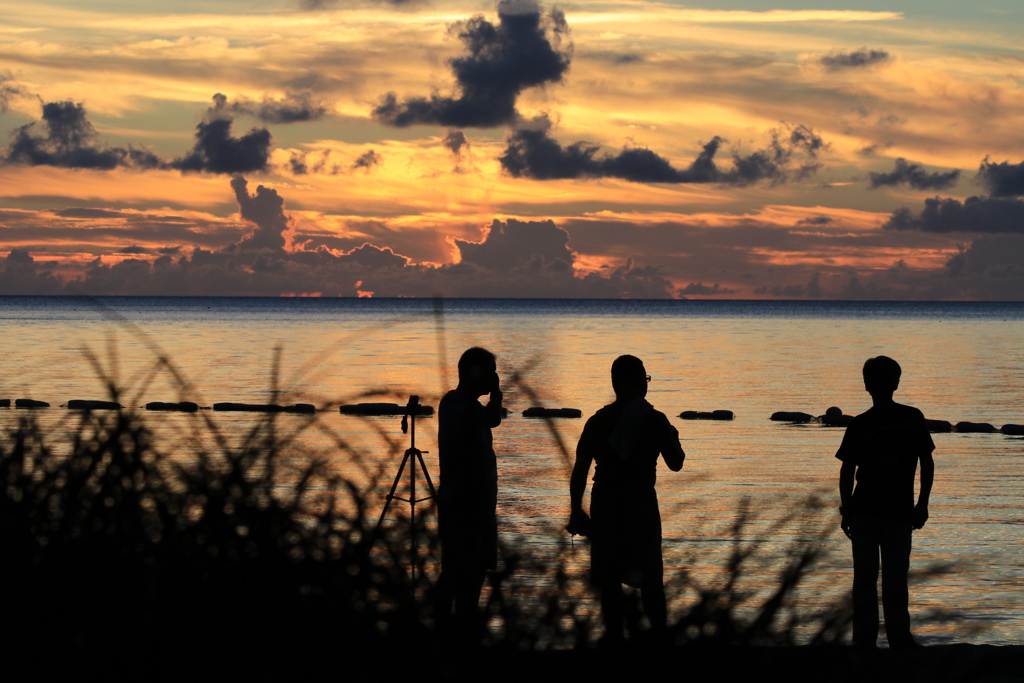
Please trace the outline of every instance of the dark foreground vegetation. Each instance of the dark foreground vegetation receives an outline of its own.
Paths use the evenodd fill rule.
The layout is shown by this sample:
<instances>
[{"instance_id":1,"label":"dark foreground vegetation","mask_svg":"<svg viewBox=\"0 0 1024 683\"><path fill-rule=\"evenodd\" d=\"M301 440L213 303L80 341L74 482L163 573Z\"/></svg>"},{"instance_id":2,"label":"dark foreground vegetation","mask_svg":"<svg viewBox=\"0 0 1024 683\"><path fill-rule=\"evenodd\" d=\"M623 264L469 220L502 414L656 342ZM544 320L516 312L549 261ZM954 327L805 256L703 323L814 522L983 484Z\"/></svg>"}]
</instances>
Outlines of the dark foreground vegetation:
<instances>
[{"instance_id":1,"label":"dark foreground vegetation","mask_svg":"<svg viewBox=\"0 0 1024 683\"><path fill-rule=\"evenodd\" d=\"M112 678L158 679L213 678L268 680L366 680L409 675L452 680L609 680L668 674L692 680L736 680L776 673L790 680L975 680L1024 675L1016 649L951 646L907 653L885 651L869 655L838 645L848 627L849 610L840 603L805 613L796 608L796 588L822 554L820 536L794 542L774 568L778 586L769 596L746 596L737 585L759 548L742 540L748 513L740 510L734 530L734 549L721 585L696 587L682 574L669 585L671 599L688 607L674 622L669 644L650 643L638 624L632 646L618 652L598 649L599 619L585 603L585 577L569 576L560 557L532 554L525 545L506 546L488 592L489 631L471 642L446 638L435 629L431 606L437 543L430 517L415 529L421 556L419 571L410 572L409 523L399 509L379 535L365 522L380 504L380 487L359 488L339 478L328 464L304 456L294 440L300 431L315 426L316 416L302 417L302 427L283 430L276 415L265 415L243 438L227 439L206 414L189 417L201 438L184 437L167 450L157 443L138 412L124 411L71 413L61 428L46 434L30 416L0 442L0 644L3 673L102 670Z\"/></svg>"}]
</instances>

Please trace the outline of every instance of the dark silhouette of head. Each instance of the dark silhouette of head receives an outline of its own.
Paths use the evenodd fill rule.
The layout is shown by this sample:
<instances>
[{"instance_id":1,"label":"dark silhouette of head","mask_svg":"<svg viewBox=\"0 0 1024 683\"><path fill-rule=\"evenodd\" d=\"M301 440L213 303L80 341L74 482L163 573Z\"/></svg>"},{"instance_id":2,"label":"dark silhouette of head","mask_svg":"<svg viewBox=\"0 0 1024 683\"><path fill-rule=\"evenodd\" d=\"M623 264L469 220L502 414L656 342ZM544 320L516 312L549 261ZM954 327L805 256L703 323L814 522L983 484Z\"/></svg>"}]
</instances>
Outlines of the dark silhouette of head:
<instances>
[{"instance_id":1,"label":"dark silhouette of head","mask_svg":"<svg viewBox=\"0 0 1024 683\"><path fill-rule=\"evenodd\" d=\"M612 385L618 400L626 400L638 397L646 397L648 387L646 370L642 361L637 357L630 355L623 355L616 358L611 367Z\"/></svg>"},{"instance_id":2,"label":"dark silhouette of head","mask_svg":"<svg viewBox=\"0 0 1024 683\"><path fill-rule=\"evenodd\" d=\"M874 397L891 397L899 385L901 374L901 367L895 360L886 356L879 356L867 359L863 367L863 377L866 391Z\"/></svg>"},{"instance_id":3,"label":"dark silhouette of head","mask_svg":"<svg viewBox=\"0 0 1024 683\"><path fill-rule=\"evenodd\" d=\"M497 382L496 367L496 360L494 354L481 347L472 347L463 353L458 363L459 388L476 396L480 396L490 392Z\"/></svg>"}]
</instances>

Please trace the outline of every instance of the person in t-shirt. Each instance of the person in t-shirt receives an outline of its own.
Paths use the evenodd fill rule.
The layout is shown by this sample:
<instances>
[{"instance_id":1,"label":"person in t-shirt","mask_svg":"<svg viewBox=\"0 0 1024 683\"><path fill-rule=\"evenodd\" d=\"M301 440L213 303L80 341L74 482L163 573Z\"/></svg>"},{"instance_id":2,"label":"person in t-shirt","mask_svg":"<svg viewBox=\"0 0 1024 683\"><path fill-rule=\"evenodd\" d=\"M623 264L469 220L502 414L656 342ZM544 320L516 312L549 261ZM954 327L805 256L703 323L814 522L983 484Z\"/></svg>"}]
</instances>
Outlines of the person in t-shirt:
<instances>
[{"instance_id":1,"label":"person in t-shirt","mask_svg":"<svg viewBox=\"0 0 1024 683\"><path fill-rule=\"evenodd\" d=\"M591 537L591 576L599 591L607 642L614 643L623 640L624 610L622 583L640 588L643 607L655 634L664 634L667 624L667 603L663 582L661 520L655 488L657 463L660 454L671 471L681 471L685 456L678 439L678 433L665 416L646 401L649 378L641 359L625 354L612 362L611 375L616 401L598 411L587 422L577 445L575 462L570 481L571 512L568 532ZM582 507L591 463L596 463L589 517Z\"/></svg>"},{"instance_id":2,"label":"person in t-shirt","mask_svg":"<svg viewBox=\"0 0 1024 683\"><path fill-rule=\"evenodd\" d=\"M494 355L482 348L474 347L464 352L458 363L459 382L457 388L448 392L440 401L438 413L438 434L440 481L437 493L439 535L441 543L441 572L436 586L435 617L439 625L446 626L451 617L453 605L456 624L470 638L479 625L479 600L487 570L496 567L497 549L497 464L492 442L492 429L501 423L503 394L500 390ZM490 395L486 407L477 400L484 395Z\"/></svg>"},{"instance_id":3,"label":"person in t-shirt","mask_svg":"<svg viewBox=\"0 0 1024 683\"><path fill-rule=\"evenodd\" d=\"M875 649L879 629L877 583L881 555L883 609L887 638L891 648L919 648L910 631L908 578L912 530L922 528L929 517L928 504L934 478L933 443L921 410L894 402L893 395L899 384L902 369L896 361L886 356L879 356L865 361L863 372L865 388L872 398L873 407L851 420L836 456L840 461L841 530L851 539L854 565L853 600L853 643L858 647ZM920 461L920 489L916 504L914 500L914 483Z\"/></svg>"}]
</instances>

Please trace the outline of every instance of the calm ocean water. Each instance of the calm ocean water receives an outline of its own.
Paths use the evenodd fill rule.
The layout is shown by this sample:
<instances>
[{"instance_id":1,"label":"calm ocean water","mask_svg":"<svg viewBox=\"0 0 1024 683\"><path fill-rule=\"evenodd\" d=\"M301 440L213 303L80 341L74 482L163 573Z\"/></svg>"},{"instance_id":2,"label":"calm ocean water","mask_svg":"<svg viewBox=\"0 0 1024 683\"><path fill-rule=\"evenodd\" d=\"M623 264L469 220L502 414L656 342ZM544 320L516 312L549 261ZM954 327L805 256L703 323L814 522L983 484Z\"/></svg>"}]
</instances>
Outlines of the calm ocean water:
<instances>
[{"instance_id":1,"label":"calm ocean water","mask_svg":"<svg viewBox=\"0 0 1024 683\"><path fill-rule=\"evenodd\" d=\"M280 346L280 402L312 402L326 407L357 400L404 400L412 392L432 406L453 380L454 364L463 349L480 344L497 353L500 373L507 383L506 406L518 413L532 404L527 388L549 406L578 408L588 415L611 400L609 365L618 354L641 356L653 378L649 399L676 423L688 457L682 473L659 472L667 571L687 568L698 581L713 583L730 549L727 533L741 499L749 500L755 516L743 537L763 543L766 556L781 552L787 539L811 535L818 524L835 526L828 543L834 551L805 587L803 597L809 607L841 597L851 579L848 544L838 529L836 452L842 429L772 423L767 418L776 410L798 410L818 415L833 404L854 415L871 405L859 376L865 358L882 353L896 358L905 370L897 400L917 406L934 419L1024 424L1024 305L1008 303L447 300L438 316L431 300L0 297L0 398L34 397L56 406L39 414L43 423L60 429L70 414L57 406L72 398L107 398L88 355L129 390L121 402L136 406L155 400L269 402L274 348ZM928 642L1019 643L1024 635L1024 439L995 434L936 434L936 481L929 524L914 537L914 570L942 563L948 570L911 588L915 630ZM513 416L494 432L500 467L503 533L566 554L577 569L586 556L558 530L568 512L568 466L544 422ZM317 422L355 444L363 466L336 450L324 430L307 430L302 445L330 458L339 472L361 481L378 467L392 477L399 458L383 444L381 433L405 448L397 419L363 420L328 411ZM815 492L828 503L826 510L776 531L770 525ZM186 431L195 417L162 413L149 418L157 433L169 438ZM733 422L689 422L673 417L687 409L735 411ZM240 435L257 419L249 414L218 414L214 417L227 435ZM152 373L158 353L167 354L190 383L184 390L166 371ZM563 419L556 424L570 451L584 423ZM420 421L418 446L433 452L435 420ZM962 615L958 623L932 623L927 616L940 610ZM751 591L766 588L774 576L756 572L747 579ZM20 411L0 412L6 428L15 424ZM298 426L305 417L286 415L280 424ZM359 399L366 391L381 391L379 398ZM426 461L436 473L435 452Z\"/></svg>"}]
</instances>

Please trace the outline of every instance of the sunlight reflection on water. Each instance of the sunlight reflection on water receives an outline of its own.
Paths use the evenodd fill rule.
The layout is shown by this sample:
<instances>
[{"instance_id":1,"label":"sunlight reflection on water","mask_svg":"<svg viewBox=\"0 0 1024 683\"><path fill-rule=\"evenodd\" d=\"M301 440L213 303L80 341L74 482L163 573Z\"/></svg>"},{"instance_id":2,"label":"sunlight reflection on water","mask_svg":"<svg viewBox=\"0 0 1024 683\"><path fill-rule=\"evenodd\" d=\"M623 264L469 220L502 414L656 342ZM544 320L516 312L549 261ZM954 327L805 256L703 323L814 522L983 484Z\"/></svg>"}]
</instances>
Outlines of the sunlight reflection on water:
<instances>
[{"instance_id":1,"label":"sunlight reflection on water","mask_svg":"<svg viewBox=\"0 0 1024 683\"><path fill-rule=\"evenodd\" d=\"M818 304L814 307L735 302L591 302L533 303L447 302L444 354L450 367L466 347L479 344L495 351L506 383L516 370L548 406L580 408L587 416L612 399L607 368L619 353L640 355L653 378L649 400L671 417L683 410L733 409L733 422L690 422L673 418L688 456L682 474L659 470L667 572L687 566L697 580L709 582L722 567L731 548L724 540L741 498L749 498L758 517L747 532L788 512L807 494L820 493L829 504L823 523L834 523L833 553L803 593L810 604L835 599L846 591L851 576L848 547L838 528L835 455L842 429L772 423L766 418L777 409L821 414L832 404L856 414L870 405L859 376L864 358L882 353L900 360L905 372L897 400L914 405L935 419L1024 423L1024 308L1019 305L911 304ZM321 302L277 300L121 299L104 301L166 350L195 386L183 397L207 405L221 401L268 402L272 348L282 344L281 386L292 392L280 402L347 402L376 387L394 393L374 400L404 401L413 392L435 407L443 388L431 302ZM912 611L916 618L938 609L964 613L964 625L919 624L916 629L928 641L1019 642L1024 633L1020 585L1024 585L1023 439L994 434L936 434L937 476L930 523L915 536L913 567L948 564L949 571L912 589ZM114 333L120 382L140 387L154 357L144 344L80 299L0 298L0 332L12 351L0 357L1 398L28 396L58 405L72 398L107 398L80 350L87 345L107 366L107 336ZM505 532L551 550L570 547L562 528L568 511L568 464L556 450L544 422L513 416L494 432L501 476L500 511ZM378 468L389 484L406 444L395 418L358 419L331 412L317 419L352 442L365 460L364 470L336 451L330 438L313 429L303 434L301 444L330 458L338 472L361 481ZM179 399L178 387L164 373L129 403ZM158 435L184 434L194 416L150 415ZM225 433L236 437L255 424L252 414L216 414L214 418ZM437 472L433 418L419 422L419 444L433 473ZM562 420L556 424L571 452L584 420ZM509 385L505 404L516 413L529 406L523 390ZM46 425L68 418L67 410L53 409L39 414ZM769 587L774 575L748 576L752 590ZM581 569L587 560L578 540L572 566ZM780 553L788 538L769 538L766 548ZM282 415L281 428L300 424L301 416ZM379 430L394 440L392 451L382 447ZM987 625L985 632L970 634L972 625ZM2 414L11 425L19 411Z\"/></svg>"}]
</instances>

